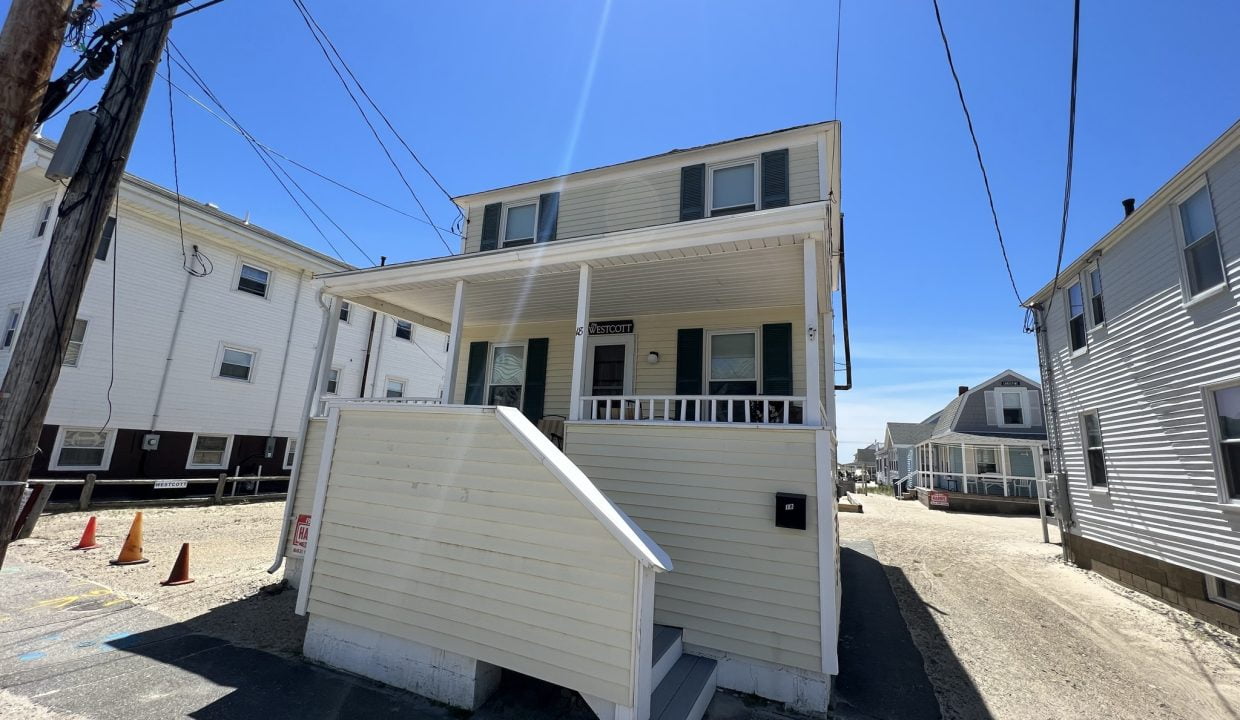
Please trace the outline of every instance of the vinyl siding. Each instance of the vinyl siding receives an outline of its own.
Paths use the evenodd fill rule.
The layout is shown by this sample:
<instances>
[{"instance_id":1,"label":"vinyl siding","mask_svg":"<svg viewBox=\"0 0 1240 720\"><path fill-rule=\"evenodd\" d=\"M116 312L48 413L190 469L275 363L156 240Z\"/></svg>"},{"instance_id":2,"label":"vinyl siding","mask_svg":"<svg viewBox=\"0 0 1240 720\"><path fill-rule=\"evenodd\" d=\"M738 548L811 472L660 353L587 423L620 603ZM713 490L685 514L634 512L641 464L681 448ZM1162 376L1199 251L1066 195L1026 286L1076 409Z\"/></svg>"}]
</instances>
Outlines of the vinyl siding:
<instances>
[{"instance_id":1,"label":"vinyl siding","mask_svg":"<svg viewBox=\"0 0 1240 720\"><path fill-rule=\"evenodd\" d=\"M557 236L559 240L679 222L680 200L680 166L657 170L638 176L577 186L569 183L561 191ZM789 147L789 188L791 205L820 201L818 151L816 143ZM477 252L480 248L484 204L469 206L464 252ZM744 150L738 148L738 159L745 156ZM522 201L536 199L533 195Z\"/></svg>"},{"instance_id":2,"label":"vinyl siding","mask_svg":"<svg viewBox=\"0 0 1240 720\"><path fill-rule=\"evenodd\" d=\"M819 672L822 668L820 636L819 566L817 535L814 431L808 430L569 423L566 441L566 454L671 556L675 571L658 576L655 592L655 622L684 628L684 642L739 656ZM807 494L809 526L803 532L774 526L774 496L777 491Z\"/></svg>"},{"instance_id":3,"label":"vinyl siding","mask_svg":"<svg viewBox=\"0 0 1240 720\"><path fill-rule=\"evenodd\" d=\"M1219 477L1215 463L1203 401L1203 386L1240 377L1240 151L1233 151L1207 170L1215 210L1218 235L1230 279L1230 291L1188 307L1182 301L1175 214L1170 206L1153 214L1100 256L1107 320L1105 327L1091 329L1087 353L1073 357L1068 349L1064 290L1056 295L1047 323L1060 415L1076 534L1240 583L1240 536L1237 516L1224 514L1218 507ZM1085 411L1098 411L1106 455L1110 494L1089 491L1079 417Z\"/></svg>"},{"instance_id":4,"label":"vinyl siding","mask_svg":"<svg viewBox=\"0 0 1240 720\"><path fill-rule=\"evenodd\" d=\"M0 230L0 324L7 321L10 306L21 305L23 322L28 305L32 286L55 221L55 212L43 238L32 238L38 213L43 203L54 199L55 193L50 191L26 197L12 202L9 207ZM0 379L6 371L12 355L13 348L0 348Z\"/></svg>"},{"instance_id":5,"label":"vinyl siding","mask_svg":"<svg viewBox=\"0 0 1240 720\"><path fill-rule=\"evenodd\" d=\"M341 415L309 598L309 612L461 654L623 704L631 704L631 668L636 560L567 488L489 412L476 410L442 411L343 409Z\"/></svg>"},{"instance_id":6,"label":"vinyl siding","mask_svg":"<svg viewBox=\"0 0 1240 720\"><path fill-rule=\"evenodd\" d=\"M323 449L323 444L326 422L325 418L313 418L308 423L304 445L296 460L300 467L298 484L288 512L290 520L290 531L285 547L285 556L288 557L293 538L293 530L297 517L303 513L311 516L320 461Z\"/></svg>"},{"instance_id":7,"label":"vinyl siding","mask_svg":"<svg viewBox=\"0 0 1240 720\"><path fill-rule=\"evenodd\" d=\"M969 433L986 433L1016 436L1045 436L1046 429L1042 419L1041 391L1013 376L1009 375L972 391L958 412L952 429L958 432ZM986 401L986 393L994 393L996 413L1001 412L996 390L1023 390L1027 393L1029 411L1027 419L1031 427L1006 427L991 423L987 412ZM1002 382L1020 382L1019 386L1003 385Z\"/></svg>"},{"instance_id":8,"label":"vinyl siding","mask_svg":"<svg viewBox=\"0 0 1240 720\"><path fill-rule=\"evenodd\" d=\"M799 306L732 311L634 316L634 393L645 395L675 395L677 331L682 328L702 328L709 330L745 329L759 330L763 324L791 322L795 328L802 324L803 312ZM570 401L573 353L573 324L563 323L531 323L508 326L477 326L465 328L462 333L460 367L455 397L460 401L464 398L469 347L470 342L482 340L490 342L518 342L539 337L549 338L545 414L568 417ZM803 333L792 332L792 355L794 394L805 393L805 354ZM651 351L660 353L658 363L651 365L646 358Z\"/></svg>"}]
</instances>

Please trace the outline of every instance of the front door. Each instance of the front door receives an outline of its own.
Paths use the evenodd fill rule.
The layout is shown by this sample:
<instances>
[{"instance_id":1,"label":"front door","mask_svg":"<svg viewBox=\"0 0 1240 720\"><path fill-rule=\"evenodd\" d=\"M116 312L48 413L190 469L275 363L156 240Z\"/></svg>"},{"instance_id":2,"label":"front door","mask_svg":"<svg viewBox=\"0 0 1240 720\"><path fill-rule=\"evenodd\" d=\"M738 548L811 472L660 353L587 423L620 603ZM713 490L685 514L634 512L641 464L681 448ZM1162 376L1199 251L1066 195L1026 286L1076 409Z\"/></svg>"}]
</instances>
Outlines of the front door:
<instances>
[{"instance_id":1,"label":"front door","mask_svg":"<svg viewBox=\"0 0 1240 720\"><path fill-rule=\"evenodd\" d=\"M585 385L582 391L589 396L610 396L631 395L633 391L633 340L631 335L626 337L608 336L593 337L588 340ZM605 413L606 401L598 401L600 415ZM619 419L620 405L612 405L612 413Z\"/></svg>"}]
</instances>

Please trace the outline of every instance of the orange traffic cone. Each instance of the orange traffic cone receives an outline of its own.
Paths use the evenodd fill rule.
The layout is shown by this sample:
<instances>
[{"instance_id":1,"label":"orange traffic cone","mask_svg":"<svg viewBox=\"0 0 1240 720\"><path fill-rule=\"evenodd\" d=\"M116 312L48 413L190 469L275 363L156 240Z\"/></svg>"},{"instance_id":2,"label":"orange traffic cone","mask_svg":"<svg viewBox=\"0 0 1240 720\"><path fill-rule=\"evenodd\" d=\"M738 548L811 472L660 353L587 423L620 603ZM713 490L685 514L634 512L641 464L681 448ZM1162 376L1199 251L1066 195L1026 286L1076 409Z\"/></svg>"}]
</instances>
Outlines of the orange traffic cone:
<instances>
[{"instance_id":1,"label":"orange traffic cone","mask_svg":"<svg viewBox=\"0 0 1240 720\"><path fill-rule=\"evenodd\" d=\"M142 512L137 512L118 558L109 563L115 565L126 565L139 564L149 562L142 554Z\"/></svg>"},{"instance_id":2,"label":"orange traffic cone","mask_svg":"<svg viewBox=\"0 0 1240 720\"><path fill-rule=\"evenodd\" d=\"M183 543L182 547L175 562L174 566L167 580L162 582L161 585L168 586L181 585L195 582L189 575L189 543Z\"/></svg>"},{"instance_id":3,"label":"orange traffic cone","mask_svg":"<svg viewBox=\"0 0 1240 720\"><path fill-rule=\"evenodd\" d=\"M96 541L96 531L97 521L95 516L91 516L89 519L84 531L78 544L72 549L79 550L87 550L99 547Z\"/></svg>"}]
</instances>

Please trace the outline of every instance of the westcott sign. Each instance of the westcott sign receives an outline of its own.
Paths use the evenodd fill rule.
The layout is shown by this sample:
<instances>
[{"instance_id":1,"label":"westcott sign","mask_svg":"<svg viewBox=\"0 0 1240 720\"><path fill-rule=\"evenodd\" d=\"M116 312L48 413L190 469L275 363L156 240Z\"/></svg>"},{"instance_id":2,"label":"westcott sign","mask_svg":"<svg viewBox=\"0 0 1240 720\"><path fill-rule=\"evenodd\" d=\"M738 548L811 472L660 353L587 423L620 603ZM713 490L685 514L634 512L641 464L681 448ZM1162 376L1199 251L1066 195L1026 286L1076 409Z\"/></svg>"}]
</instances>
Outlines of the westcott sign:
<instances>
[{"instance_id":1,"label":"westcott sign","mask_svg":"<svg viewBox=\"0 0 1240 720\"><path fill-rule=\"evenodd\" d=\"M631 320L620 320L593 322L589 323L588 333L590 336L603 335L612 335L633 334L634 322Z\"/></svg>"}]
</instances>

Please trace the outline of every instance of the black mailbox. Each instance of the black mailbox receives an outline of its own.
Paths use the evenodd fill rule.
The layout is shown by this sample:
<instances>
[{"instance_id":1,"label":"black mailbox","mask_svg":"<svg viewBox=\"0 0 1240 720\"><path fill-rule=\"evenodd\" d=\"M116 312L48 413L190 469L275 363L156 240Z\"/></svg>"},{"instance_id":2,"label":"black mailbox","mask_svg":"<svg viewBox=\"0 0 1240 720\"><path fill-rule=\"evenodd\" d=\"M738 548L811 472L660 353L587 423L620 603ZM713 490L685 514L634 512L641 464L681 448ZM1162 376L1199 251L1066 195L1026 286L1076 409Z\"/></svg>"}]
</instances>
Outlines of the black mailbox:
<instances>
[{"instance_id":1,"label":"black mailbox","mask_svg":"<svg viewBox=\"0 0 1240 720\"><path fill-rule=\"evenodd\" d=\"M781 527L802 530L806 529L807 496L803 494L783 493L776 493L776 526Z\"/></svg>"}]
</instances>

